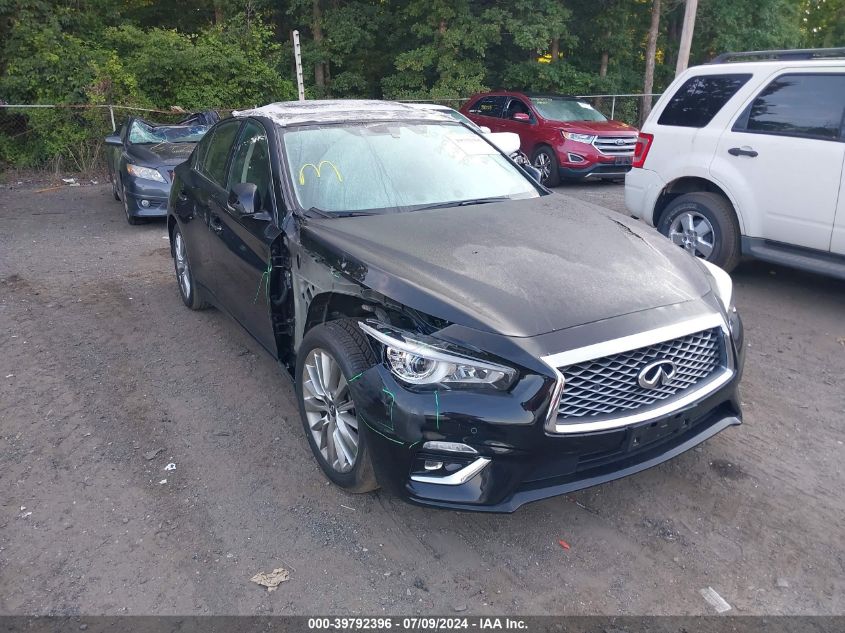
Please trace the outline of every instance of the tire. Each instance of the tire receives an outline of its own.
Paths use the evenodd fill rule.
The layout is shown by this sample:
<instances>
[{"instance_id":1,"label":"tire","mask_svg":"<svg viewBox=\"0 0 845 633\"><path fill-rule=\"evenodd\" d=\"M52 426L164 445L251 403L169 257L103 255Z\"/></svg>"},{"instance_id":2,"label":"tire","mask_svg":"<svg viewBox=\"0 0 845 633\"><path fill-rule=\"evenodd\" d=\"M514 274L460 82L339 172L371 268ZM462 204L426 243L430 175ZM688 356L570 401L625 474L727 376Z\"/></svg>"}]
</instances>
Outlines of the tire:
<instances>
[{"instance_id":1,"label":"tire","mask_svg":"<svg viewBox=\"0 0 845 633\"><path fill-rule=\"evenodd\" d=\"M735 212L729 201L722 195L710 192L696 192L679 196L670 203L662 215L657 227L659 232L692 254L719 266L728 272L734 269L740 260L740 232Z\"/></svg>"},{"instance_id":2,"label":"tire","mask_svg":"<svg viewBox=\"0 0 845 633\"><path fill-rule=\"evenodd\" d=\"M200 288L198 288L194 280L184 237L177 224L174 228L171 241L171 253L173 257L177 283L183 303L192 310L204 310L210 306L205 299Z\"/></svg>"},{"instance_id":3,"label":"tire","mask_svg":"<svg viewBox=\"0 0 845 633\"><path fill-rule=\"evenodd\" d=\"M548 187L558 186L560 183L559 165L554 150L548 146L541 146L533 153L531 162L534 167L540 170L541 174L541 184Z\"/></svg>"},{"instance_id":4,"label":"tire","mask_svg":"<svg viewBox=\"0 0 845 633\"><path fill-rule=\"evenodd\" d=\"M372 350L354 320L338 320L316 326L306 334L297 355L296 374L296 390L303 427L311 450L326 477L335 484L350 493L366 493L379 488L374 472L367 433L356 414L354 399L348 387L348 380L373 366L377 362ZM335 363L334 371L328 371L328 378L322 378L325 372L317 372L316 366L324 367L325 354ZM315 394L325 391L325 385L314 382L327 383L329 392L334 391L329 403ZM355 441L354 459L348 459Z\"/></svg>"},{"instance_id":5,"label":"tire","mask_svg":"<svg viewBox=\"0 0 845 633\"><path fill-rule=\"evenodd\" d=\"M112 192L113 196L116 201L121 201L120 194L117 187L117 180L115 176L111 174L110 178L112 187Z\"/></svg>"},{"instance_id":6,"label":"tire","mask_svg":"<svg viewBox=\"0 0 845 633\"><path fill-rule=\"evenodd\" d=\"M144 223L144 220L131 215L128 204L128 198L126 194L126 190L125 186L121 183L121 194L120 198L122 201L126 219L129 225L136 226Z\"/></svg>"}]
</instances>

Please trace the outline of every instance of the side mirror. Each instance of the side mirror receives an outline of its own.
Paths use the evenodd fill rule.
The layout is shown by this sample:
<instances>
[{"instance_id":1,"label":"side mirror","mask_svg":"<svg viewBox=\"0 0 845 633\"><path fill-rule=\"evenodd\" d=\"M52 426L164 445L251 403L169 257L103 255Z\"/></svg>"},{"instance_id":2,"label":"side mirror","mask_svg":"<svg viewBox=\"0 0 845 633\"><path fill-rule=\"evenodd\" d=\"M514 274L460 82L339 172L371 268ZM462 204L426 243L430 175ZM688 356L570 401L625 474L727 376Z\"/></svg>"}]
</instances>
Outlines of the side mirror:
<instances>
[{"instance_id":1,"label":"side mirror","mask_svg":"<svg viewBox=\"0 0 845 633\"><path fill-rule=\"evenodd\" d=\"M489 127L485 126L479 126L480 131L484 134L490 134L492 131Z\"/></svg>"},{"instance_id":2,"label":"side mirror","mask_svg":"<svg viewBox=\"0 0 845 633\"><path fill-rule=\"evenodd\" d=\"M517 112L512 115L512 120L523 122L530 122L530 117L529 115L525 113Z\"/></svg>"},{"instance_id":3,"label":"side mirror","mask_svg":"<svg viewBox=\"0 0 845 633\"><path fill-rule=\"evenodd\" d=\"M253 183L237 183L232 188L228 197L228 203L230 210L240 216L251 216L255 215L260 203L258 193L257 186Z\"/></svg>"},{"instance_id":4,"label":"side mirror","mask_svg":"<svg viewBox=\"0 0 845 633\"><path fill-rule=\"evenodd\" d=\"M111 146L115 146L119 147L123 145L123 143L118 133L113 133L105 138L105 144Z\"/></svg>"}]
</instances>

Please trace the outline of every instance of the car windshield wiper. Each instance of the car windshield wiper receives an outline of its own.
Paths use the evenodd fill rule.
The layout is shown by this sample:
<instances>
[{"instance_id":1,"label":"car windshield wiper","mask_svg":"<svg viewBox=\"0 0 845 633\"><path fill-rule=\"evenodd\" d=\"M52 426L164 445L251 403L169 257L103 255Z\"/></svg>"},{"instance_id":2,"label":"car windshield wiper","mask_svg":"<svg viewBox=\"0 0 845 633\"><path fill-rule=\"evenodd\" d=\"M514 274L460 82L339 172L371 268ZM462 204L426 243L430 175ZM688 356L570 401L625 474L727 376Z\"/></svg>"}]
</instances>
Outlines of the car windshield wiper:
<instances>
[{"instance_id":1,"label":"car windshield wiper","mask_svg":"<svg viewBox=\"0 0 845 633\"><path fill-rule=\"evenodd\" d=\"M496 197L492 197L453 201L420 206L410 210L422 210L477 205L512 200L507 196L498 196Z\"/></svg>"},{"instance_id":2,"label":"car windshield wiper","mask_svg":"<svg viewBox=\"0 0 845 633\"><path fill-rule=\"evenodd\" d=\"M314 206L313 206L305 211L305 213L322 217L327 218L354 217L372 215L372 213L359 211L345 212L328 212Z\"/></svg>"}]
</instances>

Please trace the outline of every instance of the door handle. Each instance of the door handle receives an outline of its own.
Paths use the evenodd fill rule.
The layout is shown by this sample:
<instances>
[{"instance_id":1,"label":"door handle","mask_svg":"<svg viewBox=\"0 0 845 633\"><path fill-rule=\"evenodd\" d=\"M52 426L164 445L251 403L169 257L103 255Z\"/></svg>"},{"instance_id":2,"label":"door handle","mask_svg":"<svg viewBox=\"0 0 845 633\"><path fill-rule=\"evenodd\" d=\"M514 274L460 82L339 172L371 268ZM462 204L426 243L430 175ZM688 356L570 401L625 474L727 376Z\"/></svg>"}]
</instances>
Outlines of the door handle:
<instances>
[{"instance_id":1,"label":"door handle","mask_svg":"<svg viewBox=\"0 0 845 633\"><path fill-rule=\"evenodd\" d=\"M223 228L222 222L218 216L212 215L209 221L209 226L211 230L218 234L222 232Z\"/></svg>"},{"instance_id":2,"label":"door handle","mask_svg":"<svg viewBox=\"0 0 845 633\"><path fill-rule=\"evenodd\" d=\"M758 151L748 148L739 148L736 147L728 149L728 153L734 156L739 156L758 157Z\"/></svg>"}]
</instances>

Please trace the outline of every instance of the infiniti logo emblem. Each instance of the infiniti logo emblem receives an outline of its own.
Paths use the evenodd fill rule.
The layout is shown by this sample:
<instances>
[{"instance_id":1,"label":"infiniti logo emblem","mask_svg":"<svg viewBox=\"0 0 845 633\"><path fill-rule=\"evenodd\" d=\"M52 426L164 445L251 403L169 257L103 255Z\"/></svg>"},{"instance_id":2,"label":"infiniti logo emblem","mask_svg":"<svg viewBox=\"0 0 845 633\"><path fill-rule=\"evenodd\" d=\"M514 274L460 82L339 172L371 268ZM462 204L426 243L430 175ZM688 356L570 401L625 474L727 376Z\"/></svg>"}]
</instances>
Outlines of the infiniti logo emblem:
<instances>
[{"instance_id":1,"label":"infiniti logo emblem","mask_svg":"<svg viewBox=\"0 0 845 633\"><path fill-rule=\"evenodd\" d=\"M665 386L671 383L676 376L677 370L675 363L669 360L658 360L647 365L638 373L638 384L642 387L648 389L654 389L660 386Z\"/></svg>"}]
</instances>

